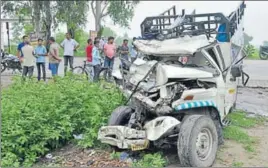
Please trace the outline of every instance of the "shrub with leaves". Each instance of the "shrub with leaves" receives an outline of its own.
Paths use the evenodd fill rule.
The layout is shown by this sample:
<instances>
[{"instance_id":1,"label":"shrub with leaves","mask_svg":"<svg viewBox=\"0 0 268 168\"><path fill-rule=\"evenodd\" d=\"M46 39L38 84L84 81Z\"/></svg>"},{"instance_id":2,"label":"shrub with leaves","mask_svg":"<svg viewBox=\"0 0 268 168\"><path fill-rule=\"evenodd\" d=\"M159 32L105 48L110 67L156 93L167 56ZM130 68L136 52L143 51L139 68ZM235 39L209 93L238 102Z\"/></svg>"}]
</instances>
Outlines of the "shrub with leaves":
<instances>
[{"instance_id":1,"label":"shrub with leaves","mask_svg":"<svg viewBox=\"0 0 268 168\"><path fill-rule=\"evenodd\" d=\"M144 154L141 160L137 160L139 161L133 163L132 166L133 167L141 167L139 168L144 167L144 168L151 167L164 167L167 163L166 159L164 158L163 157L160 153L155 153L153 154Z\"/></svg>"},{"instance_id":2,"label":"shrub with leaves","mask_svg":"<svg viewBox=\"0 0 268 168\"><path fill-rule=\"evenodd\" d=\"M97 143L97 137L98 129L103 125L107 123L107 119L113 109L122 104L124 98L120 91L115 88L105 89L98 84L90 83L86 81L76 80L70 76L63 78L58 78L56 82L50 82L46 84L42 82L28 81L23 82L19 79L15 79L14 83L9 87L2 91L2 121L1 166L4 167L10 166L14 167L23 166L31 166L36 160L40 156L47 153L48 151L64 145L68 141L73 139L73 134L85 134L87 144L83 146L92 146Z\"/></svg>"}]
</instances>

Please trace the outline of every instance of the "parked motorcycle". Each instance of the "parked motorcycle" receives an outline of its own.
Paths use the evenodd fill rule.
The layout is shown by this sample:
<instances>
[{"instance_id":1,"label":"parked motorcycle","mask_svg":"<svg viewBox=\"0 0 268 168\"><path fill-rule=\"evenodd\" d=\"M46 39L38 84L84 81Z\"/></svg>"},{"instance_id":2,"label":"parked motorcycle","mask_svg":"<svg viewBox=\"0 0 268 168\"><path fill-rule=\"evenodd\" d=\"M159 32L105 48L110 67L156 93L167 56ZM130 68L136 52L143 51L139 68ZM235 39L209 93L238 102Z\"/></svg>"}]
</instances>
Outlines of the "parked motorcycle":
<instances>
[{"instance_id":1,"label":"parked motorcycle","mask_svg":"<svg viewBox=\"0 0 268 168\"><path fill-rule=\"evenodd\" d=\"M20 72L22 72L22 67L20 61L16 56L6 53L2 55L1 68L1 73L5 71L6 70L11 70L9 69L13 70L13 72L17 70Z\"/></svg>"},{"instance_id":2,"label":"parked motorcycle","mask_svg":"<svg viewBox=\"0 0 268 168\"><path fill-rule=\"evenodd\" d=\"M267 60L268 58L268 46L260 46L259 53L259 55L260 59L265 60Z\"/></svg>"}]
</instances>

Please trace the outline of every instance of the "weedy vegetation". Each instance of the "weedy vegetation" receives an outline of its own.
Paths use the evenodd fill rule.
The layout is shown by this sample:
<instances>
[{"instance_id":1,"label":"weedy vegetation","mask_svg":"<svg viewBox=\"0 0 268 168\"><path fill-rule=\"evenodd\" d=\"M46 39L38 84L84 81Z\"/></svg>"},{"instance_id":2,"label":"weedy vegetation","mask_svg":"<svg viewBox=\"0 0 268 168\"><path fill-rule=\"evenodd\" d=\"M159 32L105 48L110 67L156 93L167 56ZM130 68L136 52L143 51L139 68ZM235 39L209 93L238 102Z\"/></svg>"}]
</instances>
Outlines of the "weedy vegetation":
<instances>
[{"instance_id":1,"label":"weedy vegetation","mask_svg":"<svg viewBox=\"0 0 268 168\"><path fill-rule=\"evenodd\" d=\"M163 167L167 165L167 161L163 156L161 153L154 153L152 154L143 154L141 157L141 159L135 162L133 162L132 167L142 167L146 168L151 167Z\"/></svg>"},{"instance_id":2,"label":"weedy vegetation","mask_svg":"<svg viewBox=\"0 0 268 168\"><path fill-rule=\"evenodd\" d=\"M249 152L255 152L254 145L259 141L256 139L248 135L245 129L251 128L262 124L267 121L267 118L257 116L255 117L249 117L245 112L241 111L235 111L227 116L228 119L231 120L231 125L225 128L224 129L224 138L229 140L233 140L239 143L243 144L244 149Z\"/></svg>"},{"instance_id":3,"label":"weedy vegetation","mask_svg":"<svg viewBox=\"0 0 268 168\"><path fill-rule=\"evenodd\" d=\"M8 167L31 166L39 157L56 148L63 146L69 141L73 140L73 134L83 134L85 139L78 141L79 145L83 147L92 147L98 144L97 137L98 130L101 126L106 124L108 117L113 109L123 103L124 98L121 92L114 87L109 87L109 89L104 89L101 85L89 82L85 80L76 80L71 75L64 78L59 78L54 82L50 82L46 84L42 82L28 81L22 82L19 78L15 78L13 83L8 88L2 89L2 130L1 134L2 138L1 149L1 167Z\"/></svg>"}]
</instances>

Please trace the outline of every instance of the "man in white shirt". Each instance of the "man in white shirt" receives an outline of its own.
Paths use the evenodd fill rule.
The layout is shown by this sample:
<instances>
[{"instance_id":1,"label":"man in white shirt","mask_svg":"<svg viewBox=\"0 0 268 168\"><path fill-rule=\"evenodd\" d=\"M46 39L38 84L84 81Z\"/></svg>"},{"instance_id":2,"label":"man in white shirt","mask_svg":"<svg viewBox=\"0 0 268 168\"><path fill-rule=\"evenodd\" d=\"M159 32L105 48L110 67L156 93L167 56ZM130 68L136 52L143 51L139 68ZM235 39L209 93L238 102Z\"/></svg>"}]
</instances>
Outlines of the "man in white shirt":
<instances>
[{"instance_id":1,"label":"man in white shirt","mask_svg":"<svg viewBox=\"0 0 268 168\"><path fill-rule=\"evenodd\" d=\"M34 55L34 48L30 45L28 41L26 41L24 46L21 49L22 55L23 53L22 64L23 68L22 77L24 78L28 75L29 79L30 78L33 76L34 67L36 58Z\"/></svg>"},{"instance_id":2,"label":"man in white shirt","mask_svg":"<svg viewBox=\"0 0 268 168\"><path fill-rule=\"evenodd\" d=\"M66 39L64 39L64 40L61 44L61 46L64 50L64 72L66 76L67 66L68 68L68 61L69 63L70 68L72 71L73 67L73 63L74 51L76 51L76 50L79 46L79 44L73 39L71 37L70 33L66 33Z\"/></svg>"}]
</instances>

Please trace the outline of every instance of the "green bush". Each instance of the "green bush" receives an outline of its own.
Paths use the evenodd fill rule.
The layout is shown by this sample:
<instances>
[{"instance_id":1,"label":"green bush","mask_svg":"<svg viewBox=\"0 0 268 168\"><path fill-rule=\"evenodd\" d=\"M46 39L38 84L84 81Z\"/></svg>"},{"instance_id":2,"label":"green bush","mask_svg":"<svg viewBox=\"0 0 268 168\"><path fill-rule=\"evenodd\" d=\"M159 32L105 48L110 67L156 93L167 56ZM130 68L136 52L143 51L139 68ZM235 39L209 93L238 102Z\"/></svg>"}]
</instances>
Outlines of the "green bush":
<instances>
[{"instance_id":1,"label":"green bush","mask_svg":"<svg viewBox=\"0 0 268 168\"><path fill-rule=\"evenodd\" d=\"M158 167L158 168L166 166L167 162L167 160L163 157L161 153L155 153L151 154L147 154L143 155L142 159L138 161L133 163L132 166L133 167L137 167L142 168L142 167L146 168L151 167Z\"/></svg>"},{"instance_id":2,"label":"green bush","mask_svg":"<svg viewBox=\"0 0 268 168\"><path fill-rule=\"evenodd\" d=\"M59 78L54 82L50 82L46 84L42 82L28 81L22 82L18 77L10 87L2 90L2 121L1 166L4 167L10 166L14 167L23 166L31 166L36 160L40 156L45 154L49 151L63 145L68 141L73 139L73 134L78 134L82 133L86 135L86 146L92 146L97 144L97 134L99 127L107 123L107 119L113 109L120 105L123 101L122 93L115 88L105 89L98 84L90 83L86 81L78 81L71 77Z\"/></svg>"}]
</instances>

